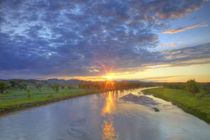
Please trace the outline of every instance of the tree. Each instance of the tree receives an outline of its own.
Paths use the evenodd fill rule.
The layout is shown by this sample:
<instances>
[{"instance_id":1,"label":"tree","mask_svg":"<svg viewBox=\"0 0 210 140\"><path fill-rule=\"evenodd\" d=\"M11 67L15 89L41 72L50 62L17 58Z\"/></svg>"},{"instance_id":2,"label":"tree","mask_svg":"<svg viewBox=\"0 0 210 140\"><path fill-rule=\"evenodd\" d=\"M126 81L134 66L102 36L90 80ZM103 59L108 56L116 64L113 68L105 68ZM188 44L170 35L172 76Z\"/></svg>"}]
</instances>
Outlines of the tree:
<instances>
[{"instance_id":1,"label":"tree","mask_svg":"<svg viewBox=\"0 0 210 140\"><path fill-rule=\"evenodd\" d=\"M11 88L15 88L17 84L18 83L14 80L11 80L9 81Z\"/></svg>"},{"instance_id":2,"label":"tree","mask_svg":"<svg viewBox=\"0 0 210 140\"><path fill-rule=\"evenodd\" d=\"M5 90L9 89L9 84L6 82L1 82L0 80L0 93L4 93Z\"/></svg>"},{"instance_id":3,"label":"tree","mask_svg":"<svg viewBox=\"0 0 210 140\"><path fill-rule=\"evenodd\" d=\"M60 85L57 83L55 83L50 87L57 92L59 91Z\"/></svg>"},{"instance_id":4,"label":"tree","mask_svg":"<svg viewBox=\"0 0 210 140\"><path fill-rule=\"evenodd\" d=\"M197 82L194 80L188 80L186 83L186 90L192 93L194 93L194 94L199 92L199 90Z\"/></svg>"}]
</instances>

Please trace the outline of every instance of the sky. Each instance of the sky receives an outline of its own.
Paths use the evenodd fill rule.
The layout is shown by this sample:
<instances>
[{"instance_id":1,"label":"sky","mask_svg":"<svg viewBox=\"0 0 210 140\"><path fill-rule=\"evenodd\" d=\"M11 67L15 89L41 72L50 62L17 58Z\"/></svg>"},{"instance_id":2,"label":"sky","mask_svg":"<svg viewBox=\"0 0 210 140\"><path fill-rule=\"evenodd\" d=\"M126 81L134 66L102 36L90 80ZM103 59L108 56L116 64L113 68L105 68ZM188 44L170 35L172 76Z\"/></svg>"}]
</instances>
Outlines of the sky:
<instances>
[{"instance_id":1,"label":"sky","mask_svg":"<svg viewBox=\"0 0 210 140\"><path fill-rule=\"evenodd\" d=\"M12 79L16 78L25 79L44 79L53 78L68 79L95 80L103 80L108 74L112 79L121 80L135 80L169 82L184 82L189 79L195 79L200 82L210 82L210 15L210 1L206 0L103 0L0 0L0 79Z\"/></svg>"}]
</instances>

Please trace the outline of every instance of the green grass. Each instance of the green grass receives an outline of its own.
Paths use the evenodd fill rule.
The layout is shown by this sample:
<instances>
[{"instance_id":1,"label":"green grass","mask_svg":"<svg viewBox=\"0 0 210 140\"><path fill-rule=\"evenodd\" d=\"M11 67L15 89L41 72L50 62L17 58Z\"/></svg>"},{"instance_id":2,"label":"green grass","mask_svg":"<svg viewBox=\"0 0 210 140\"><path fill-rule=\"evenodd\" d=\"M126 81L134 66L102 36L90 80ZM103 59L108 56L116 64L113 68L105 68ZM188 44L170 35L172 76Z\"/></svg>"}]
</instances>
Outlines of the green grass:
<instances>
[{"instance_id":1,"label":"green grass","mask_svg":"<svg viewBox=\"0 0 210 140\"><path fill-rule=\"evenodd\" d=\"M27 90L13 89L9 90L8 93L0 94L0 112L5 112L17 110L28 107L30 107L45 104L73 97L91 94L91 93L95 93L98 91L91 89L79 89L77 88L69 90L70 89L62 89L57 92L57 93L51 89L49 89L46 87L42 88L44 89L39 90L35 89L31 89L30 92L25 91Z\"/></svg>"},{"instance_id":2,"label":"green grass","mask_svg":"<svg viewBox=\"0 0 210 140\"><path fill-rule=\"evenodd\" d=\"M170 101L174 104L175 104L181 108L185 111L194 115L204 120L209 123L210 123L210 97L208 96L196 96L184 90L175 89L159 88L156 88L152 89L148 89L143 91L147 93L152 93L154 96Z\"/></svg>"}]
</instances>

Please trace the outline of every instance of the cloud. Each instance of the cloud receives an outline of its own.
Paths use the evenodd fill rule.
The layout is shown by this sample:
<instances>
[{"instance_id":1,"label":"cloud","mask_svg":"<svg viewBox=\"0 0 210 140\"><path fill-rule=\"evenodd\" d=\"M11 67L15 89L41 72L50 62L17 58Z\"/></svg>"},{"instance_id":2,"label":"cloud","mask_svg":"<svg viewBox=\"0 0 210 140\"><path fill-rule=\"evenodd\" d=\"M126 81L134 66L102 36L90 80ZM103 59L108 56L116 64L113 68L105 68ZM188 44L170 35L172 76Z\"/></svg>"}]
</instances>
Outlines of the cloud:
<instances>
[{"instance_id":1,"label":"cloud","mask_svg":"<svg viewBox=\"0 0 210 140\"><path fill-rule=\"evenodd\" d=\"M168 51L164 52L163 54L166 59L165 58L164 63L167 63L171 65L169 66L182 66L198 64L205 64L210 63L210 43L205 43L207 44L202 44L191 47L190 47Z\"/></svg>"},{"instance_id":2,"label":"cloud","mask_svg":"<svg viewBox=\"0 0 210 140\"><path fill-rule=\"evenodd\" d=\"M161 33L168 34L172 34L185 31L186 30L187 30L199 27L208 27L207 23L206 25L196 24L195 25L183 27L179 28L166 31L165 31Z\"/></svg>"},{"instance_id":3,"label":"cloud","mask_svg":"<svg viewBox=\"0 0 210 140\"><path fill-rule=\"evenodd\" d=\"M169 43L159 44L160 47L176 47L178 45L182 44L182 42L177 42L175 43L171 42Z\"/></svg>"},{"instance_id":4,"label":"cloud","mask_svg":"<svg viewBox=\"0 0 210 140\"><path fill-rule=\"evenodd\" d=\"M177 75L173 76L163 76L155 77L151 77L142 79L140 80L147 81L158 81L162 82L163 80L175 78L179 77L183 77L183 75Z\"/></svg>"},{"instance_id":5,"label":"cloud","mask_svg":"<svg viewBox=\"0 0 210 140\"><path fill-rule=\"evenodd\" d=\"M24 0L20 1L16 0L1 0L0 11L0 72L0 76L5 78L14 76L27 77L33 77L74 76L85 76L100 75L104 73L104 66L108 69L112 69L116 71L129 71L136 68L144 69L145 65L154 64L165 63L169 61L164 55L159 52L150 51L148 50L158 45L158 34L152 30L158 30L164 27L168 20L182 17L186 14L196 10L202 5L203 1L199 0L187 1L189 0L155 0L151 1L141 0L107 0L103 1L89 0L73 0L69 1L63 0L56 1L46 0Z\"/></svg>"}]
</instances>

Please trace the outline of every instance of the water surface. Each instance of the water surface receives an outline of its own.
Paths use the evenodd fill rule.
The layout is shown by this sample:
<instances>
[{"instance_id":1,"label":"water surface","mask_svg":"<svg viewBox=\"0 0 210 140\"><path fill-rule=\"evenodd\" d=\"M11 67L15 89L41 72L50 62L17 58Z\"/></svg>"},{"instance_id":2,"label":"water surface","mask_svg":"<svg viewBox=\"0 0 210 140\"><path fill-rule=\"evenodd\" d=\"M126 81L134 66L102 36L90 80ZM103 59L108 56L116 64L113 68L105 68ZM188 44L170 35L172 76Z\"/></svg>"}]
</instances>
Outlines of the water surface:
<instances>
[{"instance_id":1,"label":"water surface","mask_svg":"<svg viewBox=\"0 0 210 140\"><path fill-rule=\"evenodd\" d=\"M152 98L160 104L155 105L161 112L155 112L152 108L153 106L146 106L120 100L119 98L129 93L132 93L141 97L141 89L136 89L134 90L130 90L110 92L85 96L71 99L43 106L13 113L8 114L0 117L0 139L3 140L102 140L113 140L117 139L124 140L206 140L210 138L210 125L199 119L185 112L168 102L154 97L150 95L144 95Z\"/></svg>"}]
</instances>

